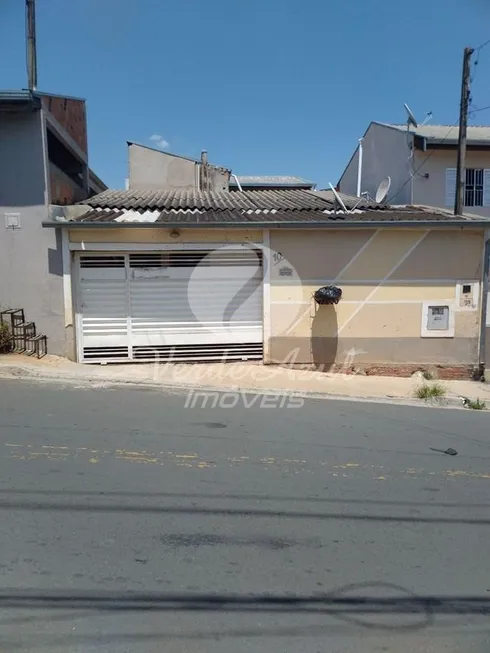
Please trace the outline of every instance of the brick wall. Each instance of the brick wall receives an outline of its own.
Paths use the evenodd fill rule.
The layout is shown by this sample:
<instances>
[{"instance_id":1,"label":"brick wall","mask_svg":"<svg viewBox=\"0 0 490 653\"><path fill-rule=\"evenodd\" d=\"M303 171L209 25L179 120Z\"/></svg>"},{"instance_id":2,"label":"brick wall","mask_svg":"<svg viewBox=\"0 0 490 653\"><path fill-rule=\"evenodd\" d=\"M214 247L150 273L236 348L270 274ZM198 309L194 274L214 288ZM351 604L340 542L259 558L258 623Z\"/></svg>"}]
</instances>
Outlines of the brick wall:
<instances>
[{"instance_id":1,"label":"brick wall","mask_svg":"<svg viewBox=\"0 0 490 653\"><path fill-rule=\"evenodd\" d=\"M87 135L86 112L85 101L52 96L44 96L42 101L44 110L50 113L55 119L66 131L86 155L88 150L87 143Z\"/></svg>"},{"instance_id":2,"label":"brick wall","mask_svg":"<svg viewBox=\"0 0 490 653\"><path fill-rule=\"evenodd\" d=\"M409 377L418 371L429 371L435 379L449 380L453 379L467 379L472 378L474 371L474 366L454 366L432 365L427 366L412 364L393 364L377 365L368 364L357 366L350 370L346 370L340 365L328 371L333 372L352 374L363 374L377 376L388 376Z\"/></svg>"},{"instance_id":3,"label":"brick wall","mask_svg":"<svg viewBox=\"0 0 490 653\"><path fill-rule=\"evenodd\" d=\"M62 206L73 204L80 200L81 189L55 166L51 163L50 168L50 203Z\"/></svg>"},{"instance_id":4,"label":"brick wall","mask_svg":"<svg viewBox=\"0 0 490 653\"><path fill-rule=\"evenodd\" d=\"M456 366L408 364L360 364L346 369L344 365L340 364L332 366L329 365L326 369L320 368L314 364L288 364L288 368L315 371L322 370L330 374L334 373L352 375L406 377L410 377L416 372L429 372L434 380L445 380L478 379L478 371L475 366L468 365Z\"/></svg>"}]
</instances>

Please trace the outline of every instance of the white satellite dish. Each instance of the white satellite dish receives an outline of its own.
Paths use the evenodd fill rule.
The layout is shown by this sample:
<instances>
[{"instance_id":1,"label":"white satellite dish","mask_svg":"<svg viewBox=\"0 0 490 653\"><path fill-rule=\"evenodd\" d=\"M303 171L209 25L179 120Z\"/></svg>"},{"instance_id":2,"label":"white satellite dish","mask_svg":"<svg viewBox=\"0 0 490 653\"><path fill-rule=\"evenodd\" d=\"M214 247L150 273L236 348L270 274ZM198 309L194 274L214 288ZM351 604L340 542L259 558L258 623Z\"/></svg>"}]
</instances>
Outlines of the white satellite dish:
<instances>
[{"instance_id":1,"label":"white satellite dish","mask_svg":"<svg viewBox=\"0 0 490 653\"><path fill-rule=\"evenodd\" d=\"M410 124L411 125L416 128L418 127L418 124L414 116L414 115L408 105L405 102L404 107L408 116L407 122L407 126L410 127Z\"/></svg>"},{"instance_id":2,"label":"white satellite dish","mask_svg":"<svg viewBox=\"0 0 490 653\"><path fill-rule=\"evenodd\" d=\"M331 183L329 183L330 189L331 189L336 200L342 209L345 213L349 213L345 205L340 196L335 189Z\"/></svg>"},{"instance_id":3,"label":"white satellite dish","mask_svg":"<svg viewBox=\"0 0 490 653\"><path fill-rule=\"evenodd\" d=\"M389 176L384 179L380 183L376 192L375 199L376 203L379 204L385 200L391 185L391 179Z\"/></svg>"}]
</instances>

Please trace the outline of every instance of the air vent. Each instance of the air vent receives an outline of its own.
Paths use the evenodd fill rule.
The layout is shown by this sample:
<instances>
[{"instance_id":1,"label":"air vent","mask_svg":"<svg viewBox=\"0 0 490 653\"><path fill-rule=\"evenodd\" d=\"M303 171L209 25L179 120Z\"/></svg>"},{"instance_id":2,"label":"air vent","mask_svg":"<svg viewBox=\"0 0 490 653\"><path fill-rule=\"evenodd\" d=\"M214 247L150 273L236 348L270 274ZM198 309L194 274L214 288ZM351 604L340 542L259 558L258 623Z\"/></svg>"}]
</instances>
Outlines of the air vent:
<instances>
[{"instance_id":1,"label":"air vent","mask_svg":"<svg viewBox=\"0 0 490 653\"><path fill-rule=\"evenodd\" d=\"M87 362L94 361L92 362L111 361L129 361L129 351L128 347L88 347L83 350L84 361Z\"/></svg>"},{"instance_id":2,"label":"air vent","mask_svg":"<svg viewBox=\"0 0 490 653\"><path fill-rule=\"evenodd\" d=\"M125 256L112 256L108 255L100 256L90 256L80 256L80 268L125 268Z\"/></svg>"},{"instance_id":3,"label":"air vent","mask_svg":"<svg viewBox=\"0 0 490 653\"><path fill-rule=\"evenodd\" d=\"M208 251L175 251L152 253L130 254L130 268L156 268L179 267L194 267L198 265L213 267L242 266L256 266L262 264L262 254L261 250L248 250L242 251L222 249Z\"/></svg>"},{"instance_id":4,"label":"air vent","mask_svg":"<svg viewBox=\"0 0 490 653\"><path fill-rule=\"evenodd\" d=\"M139 346L133 347L133 359L140 362L158 360L163 362L168 361L180 362L185 361L215 361L224 362L232 360L261 360L263 357L263 344L214 344L212 345L196 345L162 346L149 347Z\"/></svg>"}]
</instances>

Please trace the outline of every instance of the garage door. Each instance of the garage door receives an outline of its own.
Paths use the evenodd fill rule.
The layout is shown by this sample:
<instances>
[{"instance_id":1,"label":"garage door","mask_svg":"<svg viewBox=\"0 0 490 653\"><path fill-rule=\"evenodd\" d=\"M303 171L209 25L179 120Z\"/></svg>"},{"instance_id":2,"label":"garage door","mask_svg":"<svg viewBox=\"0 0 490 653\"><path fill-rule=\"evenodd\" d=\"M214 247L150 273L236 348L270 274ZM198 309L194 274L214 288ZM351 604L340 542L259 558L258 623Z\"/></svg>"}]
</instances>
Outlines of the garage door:
<instances>
[{"instance_id":1,"label":"garage door","mask_svg":"<svg viewBox=\"0 0 490 653\"><path fill-rule=\"evenodd\" d=\"M131 253L82 253L78 255L77 274L77 329L79 360L85 362L122 361L177 360L261 359L263 350L262 307L262 258L260 250L251 248L233 249L225 247L215 250L189 250Z\"/></svg>"}]
</instances>

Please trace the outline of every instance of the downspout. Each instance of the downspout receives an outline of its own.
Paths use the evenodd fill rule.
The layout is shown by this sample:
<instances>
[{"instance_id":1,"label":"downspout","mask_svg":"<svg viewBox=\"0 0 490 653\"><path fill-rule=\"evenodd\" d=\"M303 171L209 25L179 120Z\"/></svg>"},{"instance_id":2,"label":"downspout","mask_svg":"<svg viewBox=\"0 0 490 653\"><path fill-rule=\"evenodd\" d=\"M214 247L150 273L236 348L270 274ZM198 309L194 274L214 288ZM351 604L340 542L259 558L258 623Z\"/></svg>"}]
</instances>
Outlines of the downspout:
<instances>
[{"instance_id":1,"label":"downspout","mask_svg":"<svg viewBox=\"0 0 490 653\"><path fill-rule=\"evenodd\" d=\"M482 285L481 286L481 305L480 326L479 349L479 370L484 376L486 364L486 344L487 314L488 304L489 282L490 260L490 230L485 230L484 239L485 237L484 253Z\"/></svg>"},{"instance_id":2,"label":"downspout","mask_svg":"<svg viewBox=\"0 0 490 653\"><path fill-rule=\"evenodd\" d=\"M357 197L361 197L362 185L362 177L363 155L363 138L359 139L358 154L358 165L357 188Z\"/></svg>"},{"instance_id":3,"label":"downspout","mask_svg":"<svg viewBox=\"0 0 490 653\"><path fill-rule=\"evenodd\" d=\"M411 173L410 171L410 205L414 205L414 181L416 172L415 169L415 137L412 133L409 148L410 146Z\"/></svg>"},{"instance_id":4,"label":"downspout","mask_svg":"<svg viewBox=\"0 0 490 653\"><path fill-rule=\"evenodd\" d=\"M237 175L236 175L232 173L229 175L235 179L239 191L242 192L242 187L238 179Z\"/></svg>"}]
</instances>

